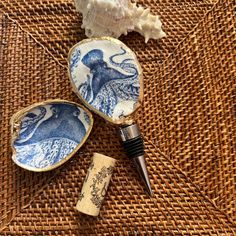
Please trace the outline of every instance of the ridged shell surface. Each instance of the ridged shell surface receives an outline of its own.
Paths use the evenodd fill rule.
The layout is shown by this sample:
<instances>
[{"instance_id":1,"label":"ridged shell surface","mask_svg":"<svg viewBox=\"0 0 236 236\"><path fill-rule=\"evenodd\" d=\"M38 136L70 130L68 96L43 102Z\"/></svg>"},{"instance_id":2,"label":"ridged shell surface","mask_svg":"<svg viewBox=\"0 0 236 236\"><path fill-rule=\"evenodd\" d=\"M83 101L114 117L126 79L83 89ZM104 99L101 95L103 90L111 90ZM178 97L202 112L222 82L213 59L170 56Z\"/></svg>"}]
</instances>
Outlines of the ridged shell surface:
<instances>
[{"instance_id":1,"label":"ridged shell surface","mask_svg":"<svg viewBox=\"0 0 236 236\"><path fill-rule=\"evenodd\" d=\"M164 37L166 35L161 28L162 24L158 16L151 14L149 8L145 9L141 6L137 6L136 3L132 3L128 0L75 0L76 9L83 15L83 22L81 27L85 29L85 33L87 37L97 37L108 36L116 38L120 37L123 33L125 35L131 31L136 31L145 37L145 42L147 42L150 38L157 39Z\"/></svg>"}]
</instances>

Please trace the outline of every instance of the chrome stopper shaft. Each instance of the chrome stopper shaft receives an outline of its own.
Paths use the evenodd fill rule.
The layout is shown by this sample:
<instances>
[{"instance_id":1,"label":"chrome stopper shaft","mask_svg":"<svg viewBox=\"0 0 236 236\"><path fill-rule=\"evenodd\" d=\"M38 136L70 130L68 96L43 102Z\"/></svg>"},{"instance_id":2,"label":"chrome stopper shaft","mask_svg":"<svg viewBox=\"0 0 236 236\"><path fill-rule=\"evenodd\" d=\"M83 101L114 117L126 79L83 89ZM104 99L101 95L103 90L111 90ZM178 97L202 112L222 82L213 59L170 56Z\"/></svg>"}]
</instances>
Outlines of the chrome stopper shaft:
<instances>
[{"instance_id":1,"label":"chrome stopper shaft","mask_svg":"<svg viewBox=\"0 0 236 236\"><path fill-rule=\"evenodd\" d=\"M144 154L144 145L142 136L140 132L140 130L137 124L133 124L129 125L124 125L120 127L119 128L120 134L123 144L125 150L128 156L133 162L141 178L144 183L149 195L151 196L152 192L149 178L145 161Z\"/></svg>"}]
</instances>

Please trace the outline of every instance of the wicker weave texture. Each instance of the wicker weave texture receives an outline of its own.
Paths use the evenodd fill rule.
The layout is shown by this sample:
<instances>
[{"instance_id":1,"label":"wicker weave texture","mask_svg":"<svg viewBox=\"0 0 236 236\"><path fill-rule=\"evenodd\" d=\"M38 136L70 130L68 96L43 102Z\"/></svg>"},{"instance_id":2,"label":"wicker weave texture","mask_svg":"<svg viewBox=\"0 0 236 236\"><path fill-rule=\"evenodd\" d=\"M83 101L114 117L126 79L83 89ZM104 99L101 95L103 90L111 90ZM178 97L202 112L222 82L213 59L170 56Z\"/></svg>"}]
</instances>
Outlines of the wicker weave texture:
<instances>
[{"instance_id":1,"label":"wicker weave texture","mask_svg":"<svg viewBox=\"0 0 236 236\"><path fill-rule=\"evenodd\" d=\"M151 142L147 141L146 146L148 166L152 184L154 187L154 197L150 198L145 194L129 161L123 156L123 152L119 148L115 134L107 130L107 134L111 137L105 145L102 139L94 147L94 140L99 139L101 131L100 126L94 130L93 137L83 150L80 154L80 158L69 163L65 167L53 182L25 209L13 220L8 228L4 231L6 235L14 235L14 231L21 235L113 235L208 235L234 235L233 225L222 212L217 209L180 170L177 169ZM85 178L86 171L89 165L90 157L89 152L94 149L103 151L107 144L109 148L108 155L117 156L121 158L114 173L106 198L98 218L81 215L75 210L75 205L82 185L81 181Z\"/></svg>"},{"instance_id":2,"label":"wicker weave texture","mask_svg":"<svg viewBox=\"0 0 236 236\"><path fill-rule=\"evenodd\" d=\"M236 137L234 108L235 100L235 80L236 76L234 46L235 40L233 10L233 4L228 1L220 1L204 19L178 47L174 53L160 66L154 66L153 75L147 78L145 85L146 94L143 112L136 119L150 121L141 123L149 139L153 141L162 151L202 189L204 193L233 218L236 218L236 160L235 156L236 152L235 145Z\"/></svg>"},{"instance_id":3,"label":"wicker weave texture","mask_svg":"<svg viewBox=\"0 0 236 236\"><path fill-rule=\"evenodd\" d=\"M236 218L235 207L235 182L236 170L234 142L235 138L233 107L233 95L235 71L233 49L233 4L229 1L220 1L210 10L212 3L207 1L143 1L144 5L151 6L152 11L160 14L168 37L159 42L151 41L145 46L142 37L134 32L121 39L137 53L144 70L145 80L145 99L143 108L136 116L145 137L148 166L155 195L151 200L145 195L133 169L121 150L120 144L114 128L95 116L95 125L88 142L74 158L60 169L44 174L37 174L25 171L15 166L10 159L11 153L9 142L9 119L15 111L30 104L50 98L60 98L79 102L71 90L65 66L68 49L76 42L84 37L83 31L79 28L81 17L75 13L72 1L14 1L0 2L1 15L0 54L1 67L0 96L1 135L0 140L0 228L4 227L3 235L106 235L116 232L121 235L129 234L177 235L181 234L194 235L233 235L234 226L231 220ZM120 159L105 202L100 217L96 219L79 215L74 208L91 157L94 150Z\"/></svg>"},{"instance_id":4,"label":"wicker weave texture","mask_svg":"<svg viewBox=\"0 0 236 236\"><path fill-rule=\"evenodd\" d=\"M22 29L26 31L38 42L61 64L66 65L67 54L70 48L79 41L85 38L84 31L80 29L81 21L82 23L81 15L76 13L73 0L41 0L43 1L35 0L5 0L0 3L0 7L10 18L18 23ZM185 1L171 0L158 1L154 0L142 0L138 2L145 6L149 6L152 12L159 15L163 22L164 28L168 35L166 39L157 42L153 40L146 45L144 44L144 40L139 34L133 33L130 34L126 37L122 37L122 40L126 42L128 46L135 50L140 60L144 62L158 60L156 61L162 62L173 50L177 46L180 41L184 39L189 32L213 5L210 1L204 0L183 0Z\"/></svg>"},{"instance_id":5,"label":"wicker weave texture","mask_svg":"<svg viewBox=\"0 0 236 236\"><path fill-rule=\"evenodd\" d=\"M57 65L41 48L15 25L5 17L1 15L1 31L5 32L1 36L1 48L0 52L1 70L0 89L1 101L1 116L0 131L1 129L0 144L1 148L0 153L0 227L9 221L16 213L20 211L21 207L28 204L37 191L49 181L51 177L55 175L57 171L42 174L29 172L17 167L11 160L10 135L9 119L19 108L24 107L38 101L42 101L48 98L70 98L68 92L70 89L69 81L65 79L67 75L65 70ZM47 67L47 72L43 69Z\"/></svg>"}]
</instances>

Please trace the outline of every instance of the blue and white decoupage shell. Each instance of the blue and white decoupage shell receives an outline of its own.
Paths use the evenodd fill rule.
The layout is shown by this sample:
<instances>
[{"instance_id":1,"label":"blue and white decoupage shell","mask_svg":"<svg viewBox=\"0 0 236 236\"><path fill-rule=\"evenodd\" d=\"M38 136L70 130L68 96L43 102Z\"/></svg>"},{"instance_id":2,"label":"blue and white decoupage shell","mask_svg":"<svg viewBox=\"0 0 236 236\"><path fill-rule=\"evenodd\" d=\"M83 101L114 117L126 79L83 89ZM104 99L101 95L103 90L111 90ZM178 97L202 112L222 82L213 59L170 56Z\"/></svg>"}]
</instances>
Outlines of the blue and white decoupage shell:
<instances>
[{"instance_id":1,"label":"blue and white decoupage shell","mask_svg":"<svg viewBox=\"0 0 236 236\"><path fill-rule=\"evenodd\" d=\"M124 44L119 40L108 37L101 37L103 38L86 39L75 45L70 51L68 59L69 61L69 71L71 82L75 92L86 105L88 107L108 120L114 123L119 124L127 117L135 111L142 101L143 86L142 79L142 71L135 54Z\"/></svg>"},{"instance_id":2,"label":"blue and white decoupage shell","mask_svg":"<svg viewBox=\"0 0 236 236\"><path fill-rule=\"evenodd\" d=\"M80 148L87 138L92 128L93 120L91 113L86 109L74 103L62 100L51 100L41 103L35 104L20 111L13 115L11 121L12 135L13 161L18 165L26 169L34 171L47 171L58 167L66 161Z\"/></svg>"}]
</instances>

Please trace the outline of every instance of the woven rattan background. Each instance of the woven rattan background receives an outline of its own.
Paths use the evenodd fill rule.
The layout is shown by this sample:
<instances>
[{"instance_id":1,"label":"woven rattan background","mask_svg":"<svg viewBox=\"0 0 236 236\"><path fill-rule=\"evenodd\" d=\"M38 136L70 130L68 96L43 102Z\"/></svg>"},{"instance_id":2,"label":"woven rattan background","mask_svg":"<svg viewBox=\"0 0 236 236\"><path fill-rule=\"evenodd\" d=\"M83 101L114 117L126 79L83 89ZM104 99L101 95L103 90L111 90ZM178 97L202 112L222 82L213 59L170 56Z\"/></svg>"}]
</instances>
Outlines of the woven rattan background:
<instances>
[{"instance_id":1,"label":"woven rattan background","mask_svg":"<svg viewBox=\"0 0 236 236\"><path fill-rule=\"evenodd\" d=\"M233 94L235 71L233 49L234 34L233 5L230 1L220 1L214 6L212 1L143 1L144 5L151 6L152 11L160 14L168 37L158 42L152 40L146 45L138 34L132 33L122 39L137 53L145 73L145 97L144 108L137 116L146 140L147 161L155 196L150 200L144 193L129 162L122 152L115 130L97 117L93 131L87 143L73 159L58 170L42 174L37 174L25 171L15 166L10 159L11 151L9 147L9 119L15 111L32 103L50 98L60 98L78 101L71 91L65 67L67 52L72 45L85 36L80 28L81 17L75 13L72 2L67 0L61 1L52 0L48 1L5 1L0 2L1 15L0 54L1 67L0 94L1 135L0 140L0 228L4 228L3 235L65 235L102 234L116 232L122 234L134 234L141 233L162 235L176 234L207 234L234 235L232 221L235 217L235 182L236 170L234 140ZM94 150L108 155L120 157L121 161L118 165L99 219L82 217L74 209L85 173Z\"/></svg>"}]
</instances>

